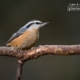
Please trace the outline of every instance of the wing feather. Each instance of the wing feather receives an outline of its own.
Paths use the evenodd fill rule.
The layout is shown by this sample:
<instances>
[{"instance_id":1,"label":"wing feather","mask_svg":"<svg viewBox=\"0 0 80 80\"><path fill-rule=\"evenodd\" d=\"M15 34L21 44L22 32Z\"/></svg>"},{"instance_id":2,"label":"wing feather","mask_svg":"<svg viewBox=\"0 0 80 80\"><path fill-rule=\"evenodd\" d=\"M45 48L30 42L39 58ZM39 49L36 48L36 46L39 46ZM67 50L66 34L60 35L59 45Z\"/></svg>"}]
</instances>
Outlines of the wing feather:
<instances>
[{"instance_id":1,"label":"wing feather","mask_svg":"<svg viewBox=\"0 0 80 80\"><path fill-rule=\"evenodd\" d=\"M14 39L18 37L24 33L26 29L22 27L23 28L20 28L17 32L13 34L11 38L6 42L6 44L10 42Z\"/></svg>"},{"instance_id":2,"label":"wing feather","mask_svg":"<svg viewBox=\"0 0 80 80\"><path fill-rule=\"evenodd\" d=\"M14 33L10 39L6 42L6 44L10 42L14 39L20 36L22 34L18 33Z\"/></svg>"}]
</instances>

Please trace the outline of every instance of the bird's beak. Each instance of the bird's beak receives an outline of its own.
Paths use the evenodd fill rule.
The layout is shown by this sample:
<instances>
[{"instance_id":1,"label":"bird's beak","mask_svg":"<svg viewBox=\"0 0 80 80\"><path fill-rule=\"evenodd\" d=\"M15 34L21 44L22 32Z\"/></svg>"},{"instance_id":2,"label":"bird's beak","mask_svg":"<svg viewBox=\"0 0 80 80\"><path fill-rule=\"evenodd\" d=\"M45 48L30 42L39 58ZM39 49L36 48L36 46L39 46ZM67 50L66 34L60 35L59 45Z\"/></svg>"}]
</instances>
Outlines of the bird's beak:
<instances>
[{"instance_id":1,"label":"bird's beak","mask_svg":"<svg viewBox=\"0 0 80 80\"><path fill-rule=\"evenodd\" d=\"M49 23L50 22L44 22L40 25L43 26Z\"/></svg>"}]
</instances>

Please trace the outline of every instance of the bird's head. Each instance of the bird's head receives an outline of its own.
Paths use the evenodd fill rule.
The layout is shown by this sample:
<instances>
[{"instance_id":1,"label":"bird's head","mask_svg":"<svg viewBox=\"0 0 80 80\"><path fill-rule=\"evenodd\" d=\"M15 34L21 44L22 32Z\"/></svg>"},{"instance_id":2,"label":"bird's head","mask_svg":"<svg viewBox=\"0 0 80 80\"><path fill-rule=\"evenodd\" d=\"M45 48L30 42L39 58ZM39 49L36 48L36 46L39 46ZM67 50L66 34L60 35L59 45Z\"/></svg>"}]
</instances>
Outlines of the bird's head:
<instances>
[{"instance_id":1,"label":"bird's head","mask_svg":"<svg viewBox=\"0 0 80 80\"><path fill-rule=\"evenodd\" d=\"M32 28L38 29L49 23L50 22L42 22L38 20L33 20L29 21L25 26L22 26L27 29L34 29Z\"/></svg>"}]
</instances>

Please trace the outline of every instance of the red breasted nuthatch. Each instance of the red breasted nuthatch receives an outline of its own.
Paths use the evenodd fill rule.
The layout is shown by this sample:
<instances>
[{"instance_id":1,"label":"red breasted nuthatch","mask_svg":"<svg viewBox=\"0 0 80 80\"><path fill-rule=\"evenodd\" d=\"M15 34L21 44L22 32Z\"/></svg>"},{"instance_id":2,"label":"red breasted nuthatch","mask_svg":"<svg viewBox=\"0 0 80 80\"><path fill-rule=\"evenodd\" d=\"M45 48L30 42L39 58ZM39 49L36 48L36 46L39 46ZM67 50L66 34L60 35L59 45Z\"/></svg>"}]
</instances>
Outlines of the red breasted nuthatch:
<instances>
[{"instance_id":1,"label":"red breasted nuthatch","mask_svg":"<svg viewBox=\"0 0 80 80\"><path fill-rule=\"evenodd\" d=\"M12 47L16 47L22 49L30 49L37 41L39 37L39 30L40 28L50 22L42 22L38 20L33 20L29 22L18 30L17 32L13 34L11 38L7 41L6 46Z\"/></svg>"}]
</instances>

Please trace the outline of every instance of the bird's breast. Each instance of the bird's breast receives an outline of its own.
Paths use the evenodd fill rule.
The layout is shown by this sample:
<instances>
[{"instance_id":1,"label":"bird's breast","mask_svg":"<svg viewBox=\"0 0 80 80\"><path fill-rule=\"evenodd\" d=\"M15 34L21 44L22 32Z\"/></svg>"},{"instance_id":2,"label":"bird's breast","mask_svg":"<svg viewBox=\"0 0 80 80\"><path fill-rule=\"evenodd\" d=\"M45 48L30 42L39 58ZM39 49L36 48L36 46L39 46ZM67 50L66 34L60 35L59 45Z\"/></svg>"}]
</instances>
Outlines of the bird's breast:
<instances>
[{"instance_id":1,"label":"bird's breast","mask_svg":"<svg viewBox=\"0 0 80 80\"><path fill-rule=\"evenodd\" d=\"M23 36L24 40L22 43L22 47L27 48L31 48L37 41L39 37L39 32L27 31L29 32L26 31Z\"/></svg>"}]
</instances>

